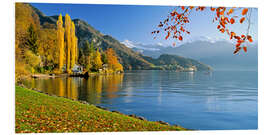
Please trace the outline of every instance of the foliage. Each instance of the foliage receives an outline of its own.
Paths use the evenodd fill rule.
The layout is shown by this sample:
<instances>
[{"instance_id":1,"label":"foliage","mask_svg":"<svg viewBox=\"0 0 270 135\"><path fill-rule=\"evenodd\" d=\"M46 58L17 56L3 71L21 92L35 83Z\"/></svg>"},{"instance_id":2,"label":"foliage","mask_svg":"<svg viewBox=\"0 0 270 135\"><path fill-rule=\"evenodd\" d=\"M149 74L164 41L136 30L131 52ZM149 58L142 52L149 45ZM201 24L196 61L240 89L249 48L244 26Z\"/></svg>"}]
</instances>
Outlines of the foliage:
<instances>
[{"instance_id":1,"label":"foliage","mask_svg":"<svg viewBox=\"0 0 270 135\"><path fill-rule=\"evenodd\" d=\"M93 61L93 70L95 71L99 71L97 70L102 69L102 65L103 63L101 59L101 55L99 51L99 49L97 49L94 54Z\"/></svg>"},{"instance_id":2,"label":"foliage","mask_svg":"<svg viewBox=\"0 0 270 135\"><path fill-rule=\"evenodd\" d=\"M75 26L73 22L68 14L66 14L65 17L65 45L66 63L66 71L67 73L71 73L72 72L71 69L75 65L77 57L77 38L75 34Z\"/></svg>"},{"instance_id":3,"label":"foliage","mask_svg":"<svg viewBox=\"0 0 270 135\"><path fill-rule=\"evenodd\" d=\"M110 47L107 51L106 49L106 53L108 61L108 66L109 68L114 70L115 71L123 71L123 67L122 66L118 61L115 51L111 48Z\"/></svg>"},{"instance_id":4,"label":"foliage","mask_svg":"<svg viewBox=\"0 0 270 135\"><path fill-rule=\"evenodd\" d=\"M42 62L42 66L45 67L50 67L54 68L58 66L55 65L58 65L59 54L58 49L59 51L57 44L57 31L54 29L41 29L40 31L40 35L38 41L38 54L41 58Z\"/></svg>"},{"instance_id":5,"label":"foliage","mask_svg":"<svg viewBox=\"0 0 270 135\"><path fill-rule=\"evenodd\" d=\"M77 40L78 40L75 34L75 26L74 22L72 22L71 29L71 61L70 59L71 63L71 67L73 67L75 65L77 58Z\"/></svg>"},{"instance_id":6,"label":"foliage","mask_svg":"<svg viewBox=\"0 0 270 135\"><path fill-rule=\"evenodd\" d=\"M30 51L28 49L25 53L25 63L32 67L35 67L39 65L41 61L40 58Z\"/></svg>"},{"instance_id":7,"label":"foliage","mask_svg":"<svg viewBox=\"0 0 270 135\"><path fill-rule=\"evenodd\" d=\"M110 53L109 55L111 56L107 56L107 53L102 51L98 48L95 49L94 41L91 41L91 44L89 44L88 40L86 40L82 48L84 49L81 49L80 48L78 60L79 58L79 64L83 66L85 70L85 72L99 72L101 71L99 70L104 70L100 72L106 73L113 73L119 71L123 71L123 67L122 66L118 61L117 59L118 59L114 51L110 47L109 51ZM113 62L112 60L109 68L108 70L106 66L108 63L108 57L112 58Z\"/></svg>"},{"instance_id":8,"label":"foliage","mask_svg":"<svg viewBox=\"0 0 270 135\"><path fill-rule=\"evenodd\" d=\"M222 33L226 33L228 36L230 40L235 39L237 42L235 46L235 49L234 54L238 53L242 48L246 53L247 51L247 47L242 45L243 43L247 41L249 42L253 42L252 37L249 33L250 24L250 20L252 9L244 8L238 8L234 7L230 8L222 7L209 7L210 11L214 12L215 16L213 20L213 22L217 22L217 29ZM194 10L199 11L203 11L207 8L203 6L199 6L196 8L193 6L180 6L176 8L176 9L169 13L168 18L167 18L162 22L160 22L158 26L160 29L153 31L152 34L159 34L163 29L165 33L167 33L165 38L166 40L170 37L177 40L182 41L183 39L183 34L190 34L190 32L186 30L185 25L186 27L186 24L190 23L189 14ZM238 22L242 25L245 20L249 21L248 22L247 32L244 34L240 34L238 35L227 27L230 25L232 25ZM234 11L239 10L243 11L239 14L236 14Z\"/></svg>"},{"instance_id":9,"label":"foliage","mask_svg":"<svg viewBox=\"0 0 270 135\"><path fill-rule=\"evenodd\" d=\"M64 31L65 31L63 27L62 15L60 14L58 18L57 25L57 39L58 51L56 52L59 52L58 64L58 68L60 69L58 69L60 73L64 70L61 69L63 69L64 57Z\"/></svg>"},{"instance_id":10,"label":"foliage","mask_svg":"<svg viewBox=\"0 0 270 135\"><path fill-rule=\"evenodd\" d=\"M37 54L38 44L37 45L38 37L36 30L34 28L33 24L30 24L29 28L28 29L28 34L27 38L28 37L26 41L26 44L33 53Z\"/></svg>"}]
</instances>

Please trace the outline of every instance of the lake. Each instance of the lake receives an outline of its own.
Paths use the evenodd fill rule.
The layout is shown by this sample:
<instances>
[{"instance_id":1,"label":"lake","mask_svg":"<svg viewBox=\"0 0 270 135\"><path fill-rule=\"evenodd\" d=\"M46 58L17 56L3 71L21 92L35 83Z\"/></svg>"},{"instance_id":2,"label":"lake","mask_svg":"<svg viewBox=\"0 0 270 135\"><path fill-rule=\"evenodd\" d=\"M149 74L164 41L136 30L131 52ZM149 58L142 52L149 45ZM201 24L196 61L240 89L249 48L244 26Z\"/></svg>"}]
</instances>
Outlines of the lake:
<instances>
[{"instance_id":1,"label":"lake","mask_svg":"<svg viewBox=\"0 0 270 135\"><path fill-rule=\"evenodd\" d=\"M148 120L155 121L161 120L173 124L177 124L189 129L204 130L244 129L257 129L258 125L258 71L214 71L209 73L203 72L184 72L162 71L141 70L139 71L128 71L124 74L110 75L101 75L89 77L88 79L80 78L44 78L32 79L23 83L28 87L33 88L52 94L78 100L83 100L93 104L108 108L110 110L115 110L127 114L134 114L142 116Z\"/></svg>"}]
</instances>

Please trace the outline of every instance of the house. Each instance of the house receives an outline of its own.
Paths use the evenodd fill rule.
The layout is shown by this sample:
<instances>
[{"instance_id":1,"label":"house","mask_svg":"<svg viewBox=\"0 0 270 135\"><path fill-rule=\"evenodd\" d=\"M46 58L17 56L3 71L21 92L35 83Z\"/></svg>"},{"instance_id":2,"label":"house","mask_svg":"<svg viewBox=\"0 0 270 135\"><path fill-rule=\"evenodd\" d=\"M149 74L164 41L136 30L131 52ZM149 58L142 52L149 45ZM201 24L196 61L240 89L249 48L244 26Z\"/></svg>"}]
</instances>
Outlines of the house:
<instances>
[{"instance_id":1,"label":"house","mask_svg":"<svg viewBox=\"0 0 270 135\"><path fill-rule=\"evenodd\" d=\"M83 67L75 64L72 69L72 72L77 73L82 73L83 69Z\"/></svg>"}]
</instances>

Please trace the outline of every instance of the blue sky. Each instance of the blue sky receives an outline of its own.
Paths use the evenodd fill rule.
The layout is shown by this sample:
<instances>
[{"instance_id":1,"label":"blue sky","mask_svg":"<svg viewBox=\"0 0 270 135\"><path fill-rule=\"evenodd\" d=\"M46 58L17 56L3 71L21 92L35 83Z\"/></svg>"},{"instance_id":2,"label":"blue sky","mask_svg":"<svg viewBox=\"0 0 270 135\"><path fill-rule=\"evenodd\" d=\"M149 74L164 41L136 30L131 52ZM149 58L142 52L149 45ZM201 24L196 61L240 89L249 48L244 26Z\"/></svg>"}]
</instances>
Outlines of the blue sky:
<instances>
[{"instance_id":1,"label":"blue sky","mask_svg":"<svg viewBox=\"0 0 270 135\"><path fill-rule=\"evenodd\" d=\"M78 18L86 21L96 29L105 34L111 35L115 38L120 41L128 40L136 43L151 44L155 44L160 43L164 45L172 45L173 40L165 40L163 35L159 35L158 39L153 39L151 32L155 29L159 22L165 19L169 12L173 10L174 7L168 6L149 6L115 5L104 5L82 4L52 4L36 3L32 3L32 5L42 11L46 15L50 16L53 15L57 15L61 13L63 15L67 13L71 16L72 19ZM203 12L199 12L193 11L189 18L191 23L186 26L191 33L189 36L184 36L184 41L193 40L202 37L206 39L213 40L228 39L228 36L219 32L216 28L216 24L213 24L212 21L214 16L213 12L207 10ZM250 32L254 39L257 40L257 25L258 16L257 9L254 9L252 13L252 23L251 27ZM237 33L246 33L247 25L235 25L231 28ZM178 44L182 43L176 42Z\"/></svg>"}]
</instances>

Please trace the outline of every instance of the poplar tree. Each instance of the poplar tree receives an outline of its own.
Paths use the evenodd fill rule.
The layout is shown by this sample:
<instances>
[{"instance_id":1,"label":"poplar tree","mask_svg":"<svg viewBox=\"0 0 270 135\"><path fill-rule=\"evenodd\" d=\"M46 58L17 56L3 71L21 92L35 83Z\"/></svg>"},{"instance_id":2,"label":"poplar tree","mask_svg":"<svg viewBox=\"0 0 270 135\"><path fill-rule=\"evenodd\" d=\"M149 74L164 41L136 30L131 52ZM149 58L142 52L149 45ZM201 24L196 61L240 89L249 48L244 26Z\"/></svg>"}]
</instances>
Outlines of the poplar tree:
<instances>
[{"instance_id":1,"label":"poplar tree","mask_svg":"<svg viewBox=\"0 0 270 135\"><path fill-rule=\"evenodd\" d=\"M71 64L70 60L71 54L71 49L72 45L71 38L71 19L69 15L67 13L65 16L65 31L66 47L66 69L67 73L68 73L72 72L70 71L71 65L69 64Z\"/></svg>"},{"instance_id":2,"label":"poplar tree","mask_svg":"<svg viewBox=\"0 0 270 135\"><path fill-rule=\"evenodd\" d=\"M70 62L71 69L75 64L75 63L77 55L77 38L75 34L75 26L73 21L71 24L71 51L70 49L71 55L71 61L70 59L71 63Z\"/></svg>"},{"instance_id":3,"label":"poplar tree","mask_svg":"<svg viewBox=\"0 0 270 135\"><path fill-rule=\"evenodd\" d=\"M64 30L63 26L62 15L60 14L58 18L57 25L57 43L59 50L59 61L58 65L59 67L59 71L62 72L62 69L64 61Z\"/></svg>"}]
</instances>

